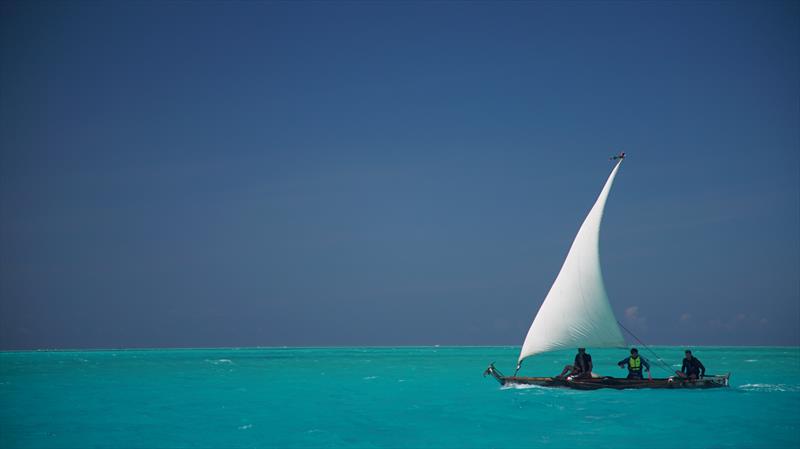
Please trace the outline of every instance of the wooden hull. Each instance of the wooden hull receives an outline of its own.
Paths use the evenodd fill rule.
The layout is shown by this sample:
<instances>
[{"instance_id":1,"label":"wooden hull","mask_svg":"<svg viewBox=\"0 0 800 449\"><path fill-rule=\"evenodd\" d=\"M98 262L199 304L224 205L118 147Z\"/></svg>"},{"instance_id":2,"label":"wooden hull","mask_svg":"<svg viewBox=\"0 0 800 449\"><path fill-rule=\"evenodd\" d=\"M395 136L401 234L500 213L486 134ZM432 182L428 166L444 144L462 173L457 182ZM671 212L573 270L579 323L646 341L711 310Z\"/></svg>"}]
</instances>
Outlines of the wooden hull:
<instances>
[{"instance_id":1,"label":"wooden hull","mask_svg":"<svg viewBox=\"0 0 800 449\"><path fill-rule=\"evenodd\" d=\"M610 377L573 379L548 377L527 377L505 376L491 365L483 374L490 374L503 386L522 385L535 385L543 387L557 387L584 390L594 390L607 388L614 389L702 389L728 387L730 374L710 376L694 380L677 377L645 379L614 378Z\"/></svg>"}]
</instances>

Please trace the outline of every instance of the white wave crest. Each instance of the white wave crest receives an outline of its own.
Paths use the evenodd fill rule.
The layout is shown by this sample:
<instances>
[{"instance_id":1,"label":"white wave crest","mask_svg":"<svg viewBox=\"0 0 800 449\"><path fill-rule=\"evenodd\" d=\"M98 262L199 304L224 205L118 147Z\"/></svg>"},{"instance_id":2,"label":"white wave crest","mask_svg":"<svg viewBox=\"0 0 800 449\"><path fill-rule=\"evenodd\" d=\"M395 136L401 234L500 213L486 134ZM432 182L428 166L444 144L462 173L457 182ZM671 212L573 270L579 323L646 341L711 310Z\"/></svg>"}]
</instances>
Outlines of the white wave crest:
<instances>
[{"instance_id":1,"label":"white wave crest","mask_svg":"<svg viewBox=\"0 0 800 449\"><path fill-rule=\"evenodd\" d=\"M539 385L527 384L515 384L511 383L513 384L508 384L501 386L501 390L514 389L519 389L524 390L528 389L547 390L552 390L552 388Z\"/></svg>"},{"instance_id":2,"label":"white wave crest","mask_svg":"<svg viewBox=\"0 0 800 449\"><path fill-rule=\"evenodd\" d=\"M747 384L737 387L741 390L749 391L766 392L795 392L800 391L800 386L796 385L778 384L766 384L757 383L753 384Z\"/></svg>"},{"instance_id":3,"label":"white wave crest","mask_svg":"<svg viewBox=\"0 0 800 449\"><path fill-rule=\"evenodd\" d=\"M205 361L214 365L221 365L226 364L231 365L233 364L232 360L228 359L222 359L214 360L206 359Z\"/></svg>"}]
</instances>

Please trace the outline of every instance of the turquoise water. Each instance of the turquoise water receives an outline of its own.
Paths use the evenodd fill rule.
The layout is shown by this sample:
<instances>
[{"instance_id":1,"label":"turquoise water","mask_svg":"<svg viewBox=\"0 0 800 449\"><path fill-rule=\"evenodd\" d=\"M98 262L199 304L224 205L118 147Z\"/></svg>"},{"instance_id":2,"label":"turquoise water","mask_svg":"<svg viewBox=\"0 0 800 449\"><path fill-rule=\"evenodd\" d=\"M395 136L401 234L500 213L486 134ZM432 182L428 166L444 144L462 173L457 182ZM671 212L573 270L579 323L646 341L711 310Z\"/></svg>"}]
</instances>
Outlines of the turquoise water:
<instances>
[{"instance_id":1,"label":"turquoise water","mask_svg":"<svg viewBox=\"0 0 800 449\"><path fill-rule=\"evenodd\" d=\"M166 350L0 352L0 447L118 447L123 448L204 447L502 448L623 447L672 448L729 447L756 448L800 446L800 348L694 348L710 373L733 372L731 389L696 391L678 390L580 391L538 388L502 389L492 378L480 376L488 363L495 360L499 369L511 372L518 347L406 347L398 348L270 348ZM522 375L553 375L574 356L570 351L529 358ZM590 350L598 374L623 375L614 363L625 356L625 350ZM677 366L682 356L681 348L657 347L655 351Z\"/></svg>"}]
</instances>

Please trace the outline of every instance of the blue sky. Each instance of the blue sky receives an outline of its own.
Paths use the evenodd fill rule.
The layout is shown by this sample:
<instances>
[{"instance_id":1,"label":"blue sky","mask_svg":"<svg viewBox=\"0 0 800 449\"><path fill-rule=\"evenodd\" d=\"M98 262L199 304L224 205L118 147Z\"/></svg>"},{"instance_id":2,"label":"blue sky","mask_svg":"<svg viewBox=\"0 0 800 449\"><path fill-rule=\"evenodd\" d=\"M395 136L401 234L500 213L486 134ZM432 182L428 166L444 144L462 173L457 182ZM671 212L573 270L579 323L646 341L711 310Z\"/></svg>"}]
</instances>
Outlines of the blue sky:
<instances>
[{"instance_id":1,"label":"blue sky","mask_svg":"<svg viewBox=\"0 0 800 449\"><path fill-rule=\"evenodd\" d=\"M0 12L0 348L305 345L520 344L581 223L612 167L607 157L621 150L629 153L608 203L601 238L601 255L610 301L621 322L652 344L800 344L800 9L797 2L267 2L2 2Z\"/></svg>"}]
</instances>

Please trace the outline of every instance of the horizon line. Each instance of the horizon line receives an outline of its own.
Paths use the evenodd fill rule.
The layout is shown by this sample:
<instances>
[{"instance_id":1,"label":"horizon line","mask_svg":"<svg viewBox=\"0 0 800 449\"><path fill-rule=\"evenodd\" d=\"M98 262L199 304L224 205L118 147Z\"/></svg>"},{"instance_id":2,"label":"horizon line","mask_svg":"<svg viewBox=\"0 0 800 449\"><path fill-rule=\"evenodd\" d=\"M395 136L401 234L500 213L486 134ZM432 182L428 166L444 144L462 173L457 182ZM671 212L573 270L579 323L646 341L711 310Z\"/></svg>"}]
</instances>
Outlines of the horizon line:
<instances>
[{"instance_id":1,"label":"horizon line","mask_svg":"<svg viewBox=\"0 0 800 449\"><path fill-rule=\"evenodd\" d=\"M287 345L265 346L219 346L197 347L180 346L160 347L155 346L151 347L146 346L140 347L112 347L104 348L100 347L88 348L46 348L24 349L0 349L0 353L33 352L68 352L89 351L93 352L114 351L139 351L162 350L215 350L227 349L231 350L252 349L338 349L361 348L515 348L521 348L522 345L429 345L343 345L321 346L297 346ZM655 344L648 347L663 347L667 346L699 348L707 348L711 347L722 348L795 348L800 349L800 344L792 345L707 345L703 344L693 345L681 345ZM624 347L614 348L593 348L596 349L626 349L630 347L645 347L642 345L629 345ZM549 352L556 352L568 349L563 349Z\"/></svg>"}]
</instances>

